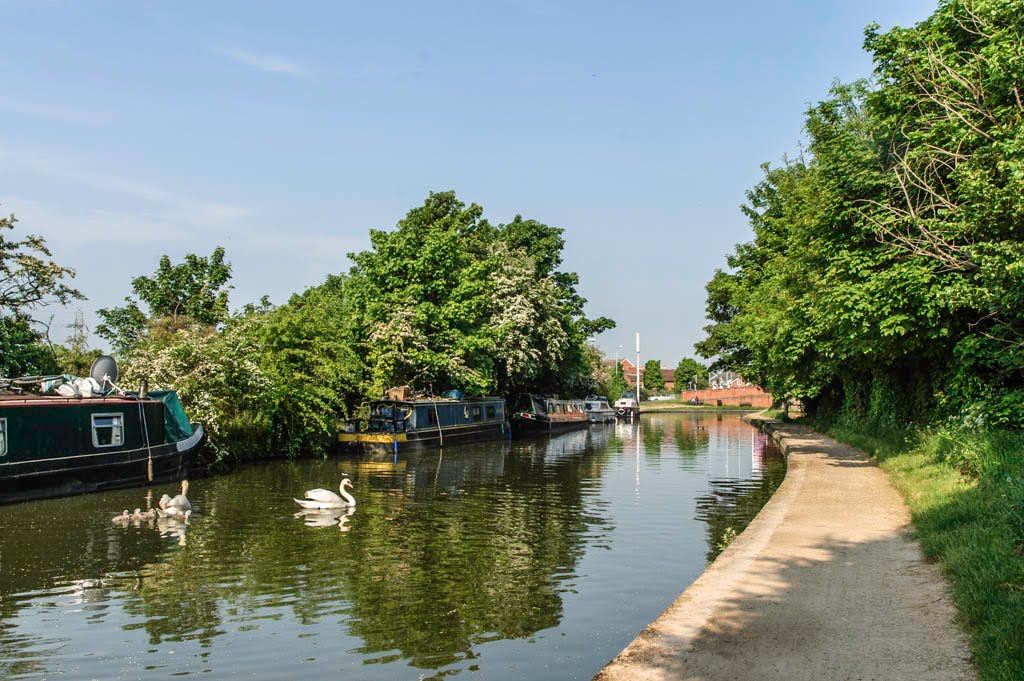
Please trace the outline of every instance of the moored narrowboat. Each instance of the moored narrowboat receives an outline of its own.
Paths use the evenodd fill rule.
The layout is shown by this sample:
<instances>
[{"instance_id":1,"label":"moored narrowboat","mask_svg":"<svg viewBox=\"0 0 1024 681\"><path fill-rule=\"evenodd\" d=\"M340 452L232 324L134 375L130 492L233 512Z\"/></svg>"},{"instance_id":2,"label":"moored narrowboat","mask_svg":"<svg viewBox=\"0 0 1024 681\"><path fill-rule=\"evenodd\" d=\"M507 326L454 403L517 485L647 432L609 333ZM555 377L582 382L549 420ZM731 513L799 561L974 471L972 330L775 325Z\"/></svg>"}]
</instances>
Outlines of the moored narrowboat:
<instances>
[{"instance_id":1,"label":"moored narrowboat","mask_svg":"<svg viewBox=\"0 0 1024 681\"><path fill-rule=\"evenodd\" d=\"M73 396L22 393L0 394L0 504L50 497L71 495L109 489L179 481L188 475L195 454L205 438L203 427L189 423L175 391L153 391L144 396L128 393Z\"/></svg>"},{"instance_id":2,"label":"moored narrowboat","mask_svg":"<svg viewBox=\"0 0 1024 681\"><path fill-rule=\"evenodd\" d=\"M446 397L414 396L407 390L393 389L387 398L370 402L368 419L347 421L338 435L338 442L344 445L384 445L396 450L410 446L445 446L451 443L480 440L508 438L509 430L504 399L496 397L466 398L454 391Z\"/></svg>"},{"instance_id":3,"label":"moored narrowboat","mask_svg":"<svg viewBox=\"0 0 1024 681\"><path fill-rule=\"evenodd\" d=\"M532 394L527 394L520 397L512 417L514 434L554 433L586 427L589 422L585 402L577 399L563 399Z\"/></svg>"}]
</instances>

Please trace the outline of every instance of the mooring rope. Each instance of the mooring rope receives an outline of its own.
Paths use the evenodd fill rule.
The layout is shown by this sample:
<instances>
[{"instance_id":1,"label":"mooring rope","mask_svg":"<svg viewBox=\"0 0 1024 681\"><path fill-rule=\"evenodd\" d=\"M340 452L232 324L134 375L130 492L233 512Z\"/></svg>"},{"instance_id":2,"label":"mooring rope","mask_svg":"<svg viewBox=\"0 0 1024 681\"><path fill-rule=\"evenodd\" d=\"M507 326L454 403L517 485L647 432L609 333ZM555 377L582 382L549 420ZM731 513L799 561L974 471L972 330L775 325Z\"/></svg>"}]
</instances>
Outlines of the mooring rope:
<instances>
[{"instance_id":1,"label":"mooring rope","mask_svg":"<svg viewBox=\"0 0 1024 681\"><path fill-rule=\"evenodd\" d=\"M443 432L441 427L437 405L437 401L435 396L433 403L435 414L435 419L437 423L439 435L440 443L440 448L444 446L443 436Z\"/></svg>"},{"instance_id":2,"label":"mooring rope","mask_svg":"<svg viewBox=\"0 0 1024 681\"><path fill-rule=\"evenodd\" d=\"M138 402L140 419L142 424L144 437L147 450L147 482L153 482L153 471L152 452L148 430L148 425L145 416L142 403L142 398L138 397Z\"/></svg>"}]
</instances>

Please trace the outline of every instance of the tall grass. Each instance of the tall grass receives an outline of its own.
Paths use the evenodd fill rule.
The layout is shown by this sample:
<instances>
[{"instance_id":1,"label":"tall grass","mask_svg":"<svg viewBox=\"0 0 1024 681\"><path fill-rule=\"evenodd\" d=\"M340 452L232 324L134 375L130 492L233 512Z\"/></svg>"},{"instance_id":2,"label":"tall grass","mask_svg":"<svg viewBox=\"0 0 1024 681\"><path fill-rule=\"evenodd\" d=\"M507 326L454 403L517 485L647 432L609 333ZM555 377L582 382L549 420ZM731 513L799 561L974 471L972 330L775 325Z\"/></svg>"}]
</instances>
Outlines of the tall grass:
<instances>
[{"instance_id":1,"label":"tall grass","mask_svg":"<svg viewBox=\"0 0 1024 681\"><path fill-rule=\"evenodd\" d=\"M982 680L1007 681L1024 679L1024 433L1001 430L966 430L955 427L940 427L918 431L891 429L883 432L847 420L834 423L826 430L835 438L861 448L878 459L908 503L920 542L928 559L937 561L950 583L961 622L971 638L972 649Z\"/></svg>"}]
</instances>

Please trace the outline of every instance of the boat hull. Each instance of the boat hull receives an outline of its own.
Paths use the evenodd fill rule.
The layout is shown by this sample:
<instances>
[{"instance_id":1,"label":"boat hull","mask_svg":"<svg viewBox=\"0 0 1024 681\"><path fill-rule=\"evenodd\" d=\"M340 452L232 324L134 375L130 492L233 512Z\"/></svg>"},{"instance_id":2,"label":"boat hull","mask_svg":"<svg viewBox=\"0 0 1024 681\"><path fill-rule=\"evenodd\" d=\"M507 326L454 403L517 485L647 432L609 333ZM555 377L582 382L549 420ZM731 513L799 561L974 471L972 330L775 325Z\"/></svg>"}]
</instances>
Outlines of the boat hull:
<instances>
[{"instance_id":1,"label":"boat hull","mask_svg":"<svg viewBox=\"0 0 1024 681\"><path fill-rule=\"evenodd\" d=\"M189 475L197 452L207 437L201 426L197 426L193 434L184 440L133 449L54 456L0 464L0 505L53 497L69 496L113 489L177 482Z\"/></svg>"},{"instance_id":2,"label":"boat hull","mask_svg":"<svg viewBox=\"0 0 1024 681\"><path fill-rule=\"evenodd\" d=\"M540 434L553 434L586 428L590 422L584 414L583 418L561 420L541 418L534 419L518 417L514 417L513 424L513 435L518 436L523 435L530 436Z\"/></svg>"},{"instance_id":3,"label":"boat hull","mask_svg":"<svg viewBox=\"0 0 1024 681\"><path fill-rule=\"evenodd\" d=\"M616 414L614 409L608 408L610 409L594 409L587 412L589 423L605 423L614 422L616 418Z\"/></svg>"},{"instance_id":4,"label":"boat hull","mask_svg":"<svg viewBox=\"0 0 1024 681\"><path fill-rule=\"evenodd\" d=\"M616 407L615 412L616 418L623 420L635 420L639 418L640 411L639 407Z\"/></svg>"},{"instance_id":5,"label":"boat hull","mask_svg":"<svg viewBox=\"0 0 1024 681\"><path fill-rule=\"evenodd\" d=\"M360 432L354 433L339 433L338 440L341 445L351 447L383 447L395 449L440 447L458 443L503 439L509 436L510 428L507 422L445 427L417 430L407 432L385 433Z\"/></svg>"}]
</instances>

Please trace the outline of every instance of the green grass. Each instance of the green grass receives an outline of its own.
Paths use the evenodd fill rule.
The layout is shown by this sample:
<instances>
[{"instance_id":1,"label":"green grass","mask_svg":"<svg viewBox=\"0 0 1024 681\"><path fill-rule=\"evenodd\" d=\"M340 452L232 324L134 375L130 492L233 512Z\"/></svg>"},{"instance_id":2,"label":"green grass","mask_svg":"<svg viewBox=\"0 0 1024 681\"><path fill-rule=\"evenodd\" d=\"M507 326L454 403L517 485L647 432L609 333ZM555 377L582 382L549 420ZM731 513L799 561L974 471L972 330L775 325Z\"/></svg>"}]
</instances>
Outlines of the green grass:
<instances>
[{"instance_id":1,"label":"green grass","mask_svg":"<svg viewBox=\"0 0 1024 681\"><path fill-rule=\"evenodd\" d=\"M970 432L944 428L916 433L892 431L878 434L847 422L828 429L831 436L860 448L875 456L906 500L926 557L938 563L949 581L962 625L970 636L974 660L984 681L1009 681L1024 678L1024 433L1003 431Z\"/></svg>"}]
</instances>

